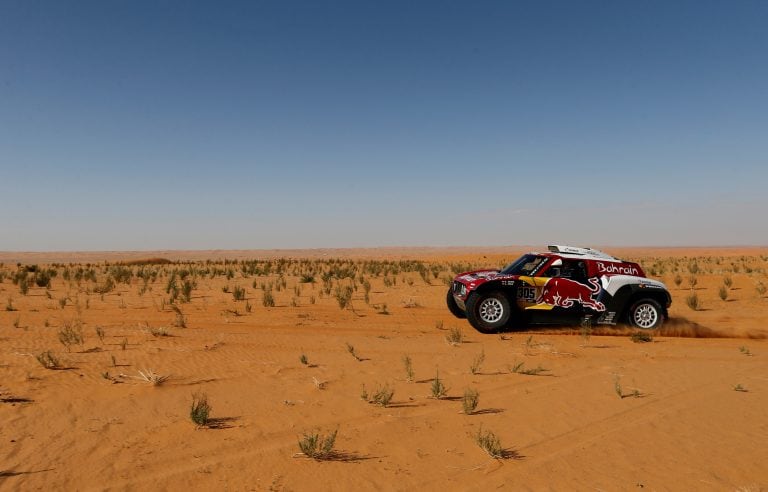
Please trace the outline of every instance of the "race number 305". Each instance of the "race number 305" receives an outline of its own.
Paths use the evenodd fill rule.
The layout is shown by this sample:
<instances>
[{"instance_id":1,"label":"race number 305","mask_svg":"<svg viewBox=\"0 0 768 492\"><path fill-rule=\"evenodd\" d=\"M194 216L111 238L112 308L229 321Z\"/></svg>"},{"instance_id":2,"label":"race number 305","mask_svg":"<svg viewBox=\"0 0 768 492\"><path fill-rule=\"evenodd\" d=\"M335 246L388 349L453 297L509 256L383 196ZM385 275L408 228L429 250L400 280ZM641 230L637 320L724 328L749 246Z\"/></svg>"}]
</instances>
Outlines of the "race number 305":
<instances>
[{"instance_id":1,"label":"race number 305","mask_svg":"<svg viewBox=\"0 0 768 492\"><path fill-rule=\"evenodd\" d=\"M517 299L528 302L534 302L536 297L536 288L532 286L524 285L520 285L517 290Z\"/></svg>"}]
</instances>

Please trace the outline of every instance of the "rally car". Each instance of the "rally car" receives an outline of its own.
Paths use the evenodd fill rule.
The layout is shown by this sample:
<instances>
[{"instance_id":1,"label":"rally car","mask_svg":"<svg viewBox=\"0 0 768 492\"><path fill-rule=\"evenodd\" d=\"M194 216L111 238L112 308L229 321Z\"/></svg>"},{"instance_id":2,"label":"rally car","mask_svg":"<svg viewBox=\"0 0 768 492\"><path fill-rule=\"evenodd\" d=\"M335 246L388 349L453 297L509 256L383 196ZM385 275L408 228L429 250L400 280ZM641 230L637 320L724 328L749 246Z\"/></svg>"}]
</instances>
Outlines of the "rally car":
<instances>
[{"instance_id":1,"label":"rally car","mask_svg":"<svg viewBox=\"0 0 768 492\"><path fill-rule=\"evenodd\" d=\"M480 332L489 333L530 324L608 324L627 323L634 327L647 330L659 328L667 318L672 298L663 282L647 278L639 264L620 260L596 249L557 245L550 245L547 252L526 254L501 270L483 270L461 273L455 277L447 294L447 304L450 311L459 318L465 318Z\"/></svg>"}]
</instances>

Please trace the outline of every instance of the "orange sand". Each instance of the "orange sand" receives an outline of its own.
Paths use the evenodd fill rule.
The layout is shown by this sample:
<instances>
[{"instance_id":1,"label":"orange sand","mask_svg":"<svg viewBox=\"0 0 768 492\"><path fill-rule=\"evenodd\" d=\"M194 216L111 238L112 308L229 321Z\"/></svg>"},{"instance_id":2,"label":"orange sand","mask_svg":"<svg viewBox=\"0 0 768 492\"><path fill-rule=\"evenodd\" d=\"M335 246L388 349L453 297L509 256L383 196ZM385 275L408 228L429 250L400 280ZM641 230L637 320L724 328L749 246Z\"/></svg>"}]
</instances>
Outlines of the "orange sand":
<instances>
[{"instance_id":1,"label":"orange sand","mask_svg":"<svg viewBox=\"0 0 768 492\"><path fill-rule=\"evenodd\" d=\"M632 343L627 329L599 329L587 340L571 329L550 329L482 336L444 308L445 285L439 278L427 285L417 273L397 274L397 285L385 288L381 277L371 277L370 306L364 302L361 288L353 295L352 309L341 310L333 296L319 296L323 283L304 284L296 297L297 277L286 276L287 288L275 293L276 307L264 308L252 278L199 278L191 303L179 304L187 320L187 328L172 327L175 315L166 302L165 277L150 285L153 289L139 296L140 279L102 296L55 277L50 291L33 286L25 297L7 276L0 286L0 310L10 296L17 311L0 311L0 489L107 490L446 490L763 490L768 486L768 299L755 293L756 281L767 284L768 250L761 248L722 249L605 248L612 254L642 260L647 270L656 258L723 257L707 266L712 272L697 275L702 311L687 308L688 271L678 289L670 271L659 276L673 291L672 319L651 343ZM6 271L15 272L17 263L92 262L162 257L178 260L237 258L417 258L428 262L465 261L484 266L499 266L529 248L512 247L491 249L389 248L378 250L351 250L89 253L0 253ZM318 462L298 455L297 441L304 431L338 431L336 460ZM197 390L208 394L216 427L196 429L188 417L192 394ZM471 437L481 428L496 433L511 457L503 460L490 459ZM86 343L67 352L56 337L61 326L74 320L82 321ZM393 401L386 409L360 400L363 384L369 393L386 383L395 390ZM757 271L734 273L728 301L717 298L724 274L745 255ZM462 415L460 397L469 386L480 391L478 413ZM47 371L34 356L51 349L67 368ZM449 389L446 399L430 399L430 387L437 370ZM172 378L159 387L134 378L145 368ZM245 286L251 313L221 287ZM453 347L444 340L451 327L461 328L466 342ZM509 372L517 364L547 369L537 376ZM407 354L413 361L415 380L408 383L401 359ZM470 374L470 364L482 351L486 357L478 374ZM152 336L150 328L166 327L172 336ZM106 332L103 344L95 334L96 325ZM348 353L347 344L353 345L361 362ZM298 361L302 352L309 359L309 368ZM617 381L626 397L620 399L614 388ZM390 314L379 314L384 302ZM254 280L275 281L275 275Z\"/></svg>"}]
</instances>

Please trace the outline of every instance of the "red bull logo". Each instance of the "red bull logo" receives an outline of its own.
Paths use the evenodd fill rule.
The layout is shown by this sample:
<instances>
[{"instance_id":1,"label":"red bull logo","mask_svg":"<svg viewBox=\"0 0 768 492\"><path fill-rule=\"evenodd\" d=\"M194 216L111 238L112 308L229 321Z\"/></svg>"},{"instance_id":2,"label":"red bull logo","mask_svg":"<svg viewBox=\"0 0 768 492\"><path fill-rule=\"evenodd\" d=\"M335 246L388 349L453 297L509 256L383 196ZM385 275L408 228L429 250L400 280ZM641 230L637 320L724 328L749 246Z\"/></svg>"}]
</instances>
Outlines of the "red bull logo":
<instances>
[{"instance_id":1,"label":"red bull logo","mask_svg":"<svg viewBox=\"0 0 768 492\"><path fill-rule=\"evenodd\" d=\"M540 296L535 300L539 304L545 304L565 308L570 308L577 302L596 311L605 311L605 305L591 298L601 290L599 280L595 278L588 279L590 285L586 285L566 278L550 278L543 287Z\"/></svg>"}]
</instances>

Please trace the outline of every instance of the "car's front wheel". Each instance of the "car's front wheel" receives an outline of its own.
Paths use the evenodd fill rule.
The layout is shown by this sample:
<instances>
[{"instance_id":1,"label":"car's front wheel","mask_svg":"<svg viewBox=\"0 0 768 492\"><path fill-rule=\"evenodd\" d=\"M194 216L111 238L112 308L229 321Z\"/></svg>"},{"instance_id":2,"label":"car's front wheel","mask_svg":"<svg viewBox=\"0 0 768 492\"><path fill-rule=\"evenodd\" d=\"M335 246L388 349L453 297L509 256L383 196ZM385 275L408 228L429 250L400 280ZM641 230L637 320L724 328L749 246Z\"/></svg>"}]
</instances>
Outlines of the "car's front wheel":
<instances>
[{"instance_id":1,"label":"car's front wheel","mask_svg":"<svg viewBox=\"0 0 768 492\"><path fill-rule=\"evenodd\" d=\"M511 307L509 301L503 292L495 291L484 293L472 293L466 301L466 316L471 325L479 331L483 333L496 333L503 329L509 321L511 316Z\"/></svg>"},{"instance_id":2,"label":"car's front wheel","mask_svg":"<svg viewBox=\"0 0 768 492\"><path fill-rule=\"evenodd\" d=\"M631 306L628 315L629 324L634 327L646 330L657 329L663 324L664 318L663 310L660 304L656 300L646 298L635 301Z\"/></svg>"}]
</instances>

